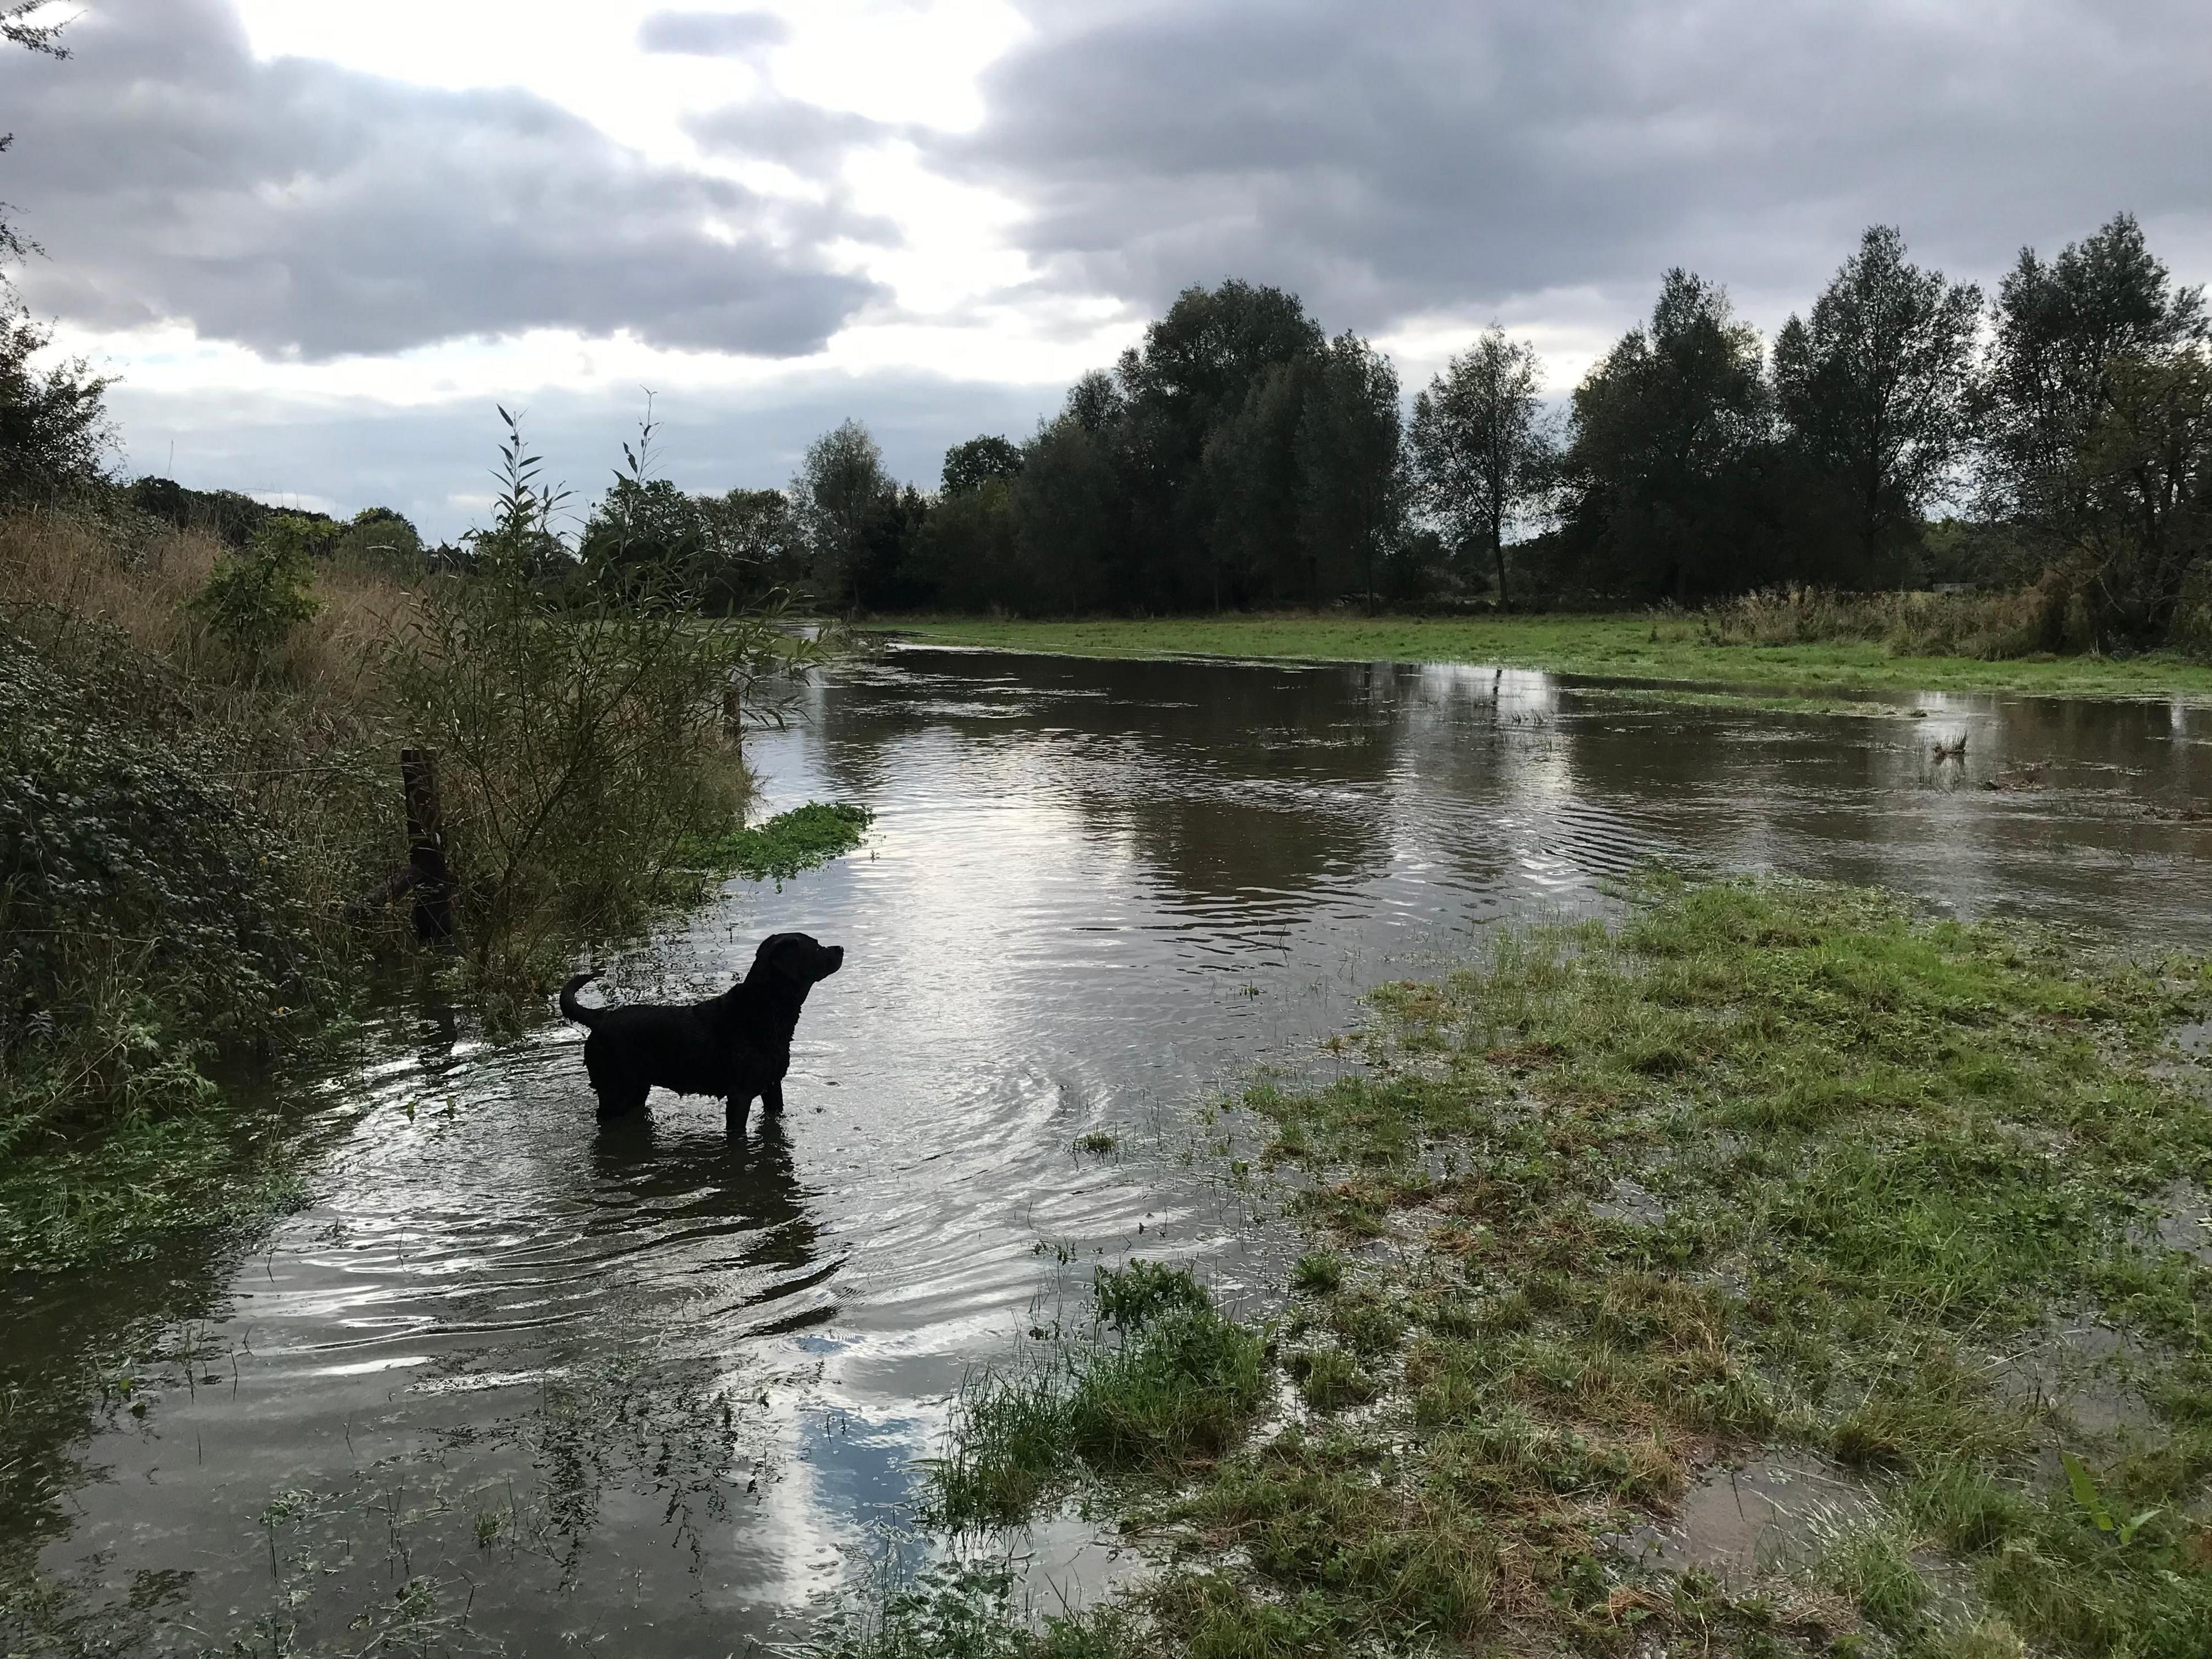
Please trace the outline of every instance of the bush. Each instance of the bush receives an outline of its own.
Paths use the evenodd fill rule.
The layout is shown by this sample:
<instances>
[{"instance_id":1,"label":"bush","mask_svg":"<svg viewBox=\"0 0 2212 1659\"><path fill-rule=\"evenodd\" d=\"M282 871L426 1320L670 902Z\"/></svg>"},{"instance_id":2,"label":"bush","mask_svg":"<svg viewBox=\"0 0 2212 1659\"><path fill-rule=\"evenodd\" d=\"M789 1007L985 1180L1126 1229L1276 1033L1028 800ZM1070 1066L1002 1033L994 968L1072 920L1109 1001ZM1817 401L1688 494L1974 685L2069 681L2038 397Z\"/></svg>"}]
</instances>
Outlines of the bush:
<instances>
[{"instance_id":1,"label":"bush","mask_svg":"<svg viewBox=\"0 0 2212 1659\"><path fill-rule=\"evenodd\" d=\"M1068 1443L1074 1453L1094 1468L1109 1472L1219 1454L1230 1445L1263 1400L1266 1388L1263 1343L1257 1335L1210 1307L1171 1306L1137 1329L1121 1350L1099 1357L1081 1376L1068 1408Z\"/></svg>"},{"instance_id":2,"label":"bush","mask_svg":"<svg viewBox=\"0 0 2212 1659\"><path fill-rule=\"evenodd\" d=\"M117 718L113 710L159 708L168 698L158 677L88 650L79 641L80 674L64 674L21 638L0 633L0 702L37 715L0 722L0 1152L62 1132L108 1127L198 1107L210 1092L197 1062L220 1042L262 1042L289 1011L315 1000L313 959L284 846L221 785L218 759L191 736Z\"/></svg>"},{"instance_id":3,"label":"bush","mask_svg":"<svg viewBox=\"0 0 2212 1659\"><path fill-rule=\"evenodd\" d=\"M804 870L819 866L858 845L874 816L868 809L850 804L815 802L795 808L757 826L732 830L697 846L687 854L713 872L739 874L752 879L781 882Z\"/></svg>"},{"instance_id":4,"label":"bush","mask_svg":"<svg viewBox=\"0 0 2212 1659\"><path fill-rule=\"evenodd\" d=\"M52 333L32 321L21 307L0 289L0 507L52 507L102 486L113 439L103 402L108 380L91 375L82 359L58 364L41 374L31 368L30 359L51 343ZM7 252L3 232L0 232L0 252Z\"/></svg>"},{"instance_id":5,"label":"bush","mask_svg":"<svg viewBox=\"0 0 2212 1659\"><path fill-rule=\"evenodd\" d=\"M1188 1269L1134 1259L1121 1268L1100 1267L1094 1275L1093 1297L1101 1322L1114 1330L1124 1333L1140 1329L1161 1313L1173 1309L1208 1310L1212 1300Z\"/></svg>"},{"instance_id":6,"label":"bush","mask_svg":"<svg viewBox=\"0 0 2212 1659\"><path fill-rule=\"evenodd\" d=\"M386 667L402 719L416 742L438 755L447 855L460 888L460 921L477 967L501 981L534 985L552 973L574 933L631 927L650 906L671 896L691 854L740 817L744 786L735 726L751 690L775 672L805 663L817 647L783 636L767 611L708 618L575 580L553 596L495 566L489 575L434 580L420 592L421 615L386 651Z\"/></svg>"},{"instance_id":7,"label":"bush","mask_svg":"<svg viewBox=\"0 0 2212 1659\"><path fill-rule=\"evenodd\" d=\"M313 553L325 538L320 527L294 515L277 515L256 532L247 550L221 559L192 605L247 675L258 677L296 628L314 615L319 605L309 590L313 579Z\"/></svg>"}]
</instances>

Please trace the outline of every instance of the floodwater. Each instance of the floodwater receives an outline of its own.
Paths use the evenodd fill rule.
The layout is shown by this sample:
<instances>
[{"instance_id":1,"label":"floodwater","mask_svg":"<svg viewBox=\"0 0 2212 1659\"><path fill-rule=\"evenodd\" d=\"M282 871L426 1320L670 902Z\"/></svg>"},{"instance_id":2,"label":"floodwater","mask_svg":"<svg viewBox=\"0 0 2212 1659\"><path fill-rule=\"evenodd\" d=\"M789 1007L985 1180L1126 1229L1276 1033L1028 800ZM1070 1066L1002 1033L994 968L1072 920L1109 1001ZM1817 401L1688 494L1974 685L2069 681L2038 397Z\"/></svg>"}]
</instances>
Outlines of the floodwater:
<instances>
[{"instance_id":1,"label":"floodwater","mask_svg":"<svg viewBox=\"0 0 2212 1659\"><path fill-rule=\"evenodd\" d=\"M488 1044L463 1013L410 1007L386 1019L359 1073L329 1083L306 1206L248 1246L191 1245L114 1275L0 1291L0 1565L36 1558L47 1592L35 1629L59 1651L736 1654L794 1640L903 1516L962 1376L1049 1323L1097 1261L1134 1253L1195 1261L1233 1297L1261 1285L1281 1243L1206 1156L1194 1108L1265 1065L1305 1071L1375 982L1437 969L1499 920L1558 915L1601 903L1605 883L1652 857L1892 884L1964 914L2024 914L2099 939L2201 944L2212 903L2212 709L1932 696L1866 719L1698 707L1529 673L1469 668L1110 663L913 650L842 669L807 694L801 723L755 744L770 811L815 798L862 802L878 816L861 853L775 889L742 884L648 945L603 957L610 998L702 994L728 983L766 933L800 927L848 948L846 970L817 988L799 1034L786 1119L726 1139L718 1103L656 1097L650 1127L597 1128L570 1028ZM1114 1568L1105 1544L1054 1534L1040 1571L1074 1594Z\"/></svg>"}]
</instances>

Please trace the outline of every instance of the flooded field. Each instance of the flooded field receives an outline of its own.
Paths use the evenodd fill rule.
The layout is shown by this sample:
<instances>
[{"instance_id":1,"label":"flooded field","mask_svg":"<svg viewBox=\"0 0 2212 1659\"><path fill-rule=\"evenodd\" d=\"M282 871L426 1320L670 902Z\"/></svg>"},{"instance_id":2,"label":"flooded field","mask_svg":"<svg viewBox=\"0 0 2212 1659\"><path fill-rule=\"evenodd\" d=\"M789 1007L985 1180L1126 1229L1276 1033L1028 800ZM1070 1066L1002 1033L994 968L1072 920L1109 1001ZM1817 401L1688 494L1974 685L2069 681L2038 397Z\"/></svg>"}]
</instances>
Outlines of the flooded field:
<instances>
[{"instance_id":1,"label":"flooded field","mask_svg":"<svg viewBox=\"0 0 2212 1659\"><path fill-rule=\"evenodd\" d=\"M2106 942L2201 945L2212 903L2212 709L1936 696L1861 718L1711 708L1491 669L1146 664L905 651L842 670L809 694L803 723L756 746L769 812L812 799L857 801L878 816L860 853L776 889L742 884L647 946L602 957L609 999L704 994L729 983L765 933L801 927L848 951L800 1024L785 1121L727 1139L717 1103L656 1097L652 1124L599 1130L570 1027L487 1044L463 1011L397 1009L373 1033L370 1063L329 1085L307 1204L243 1252L204 1243L103 1278L14 1285L0 1313L0 1548L44 1570L37 1638L61 1652L619 1652L719 1656L801 1638L830 1593L898 1526L962 1376L1049 1322L1092 1261L1139 1253L1197 1261L1233 1303L1283 1241L1195 1157L1189 1108L1267 1065L1303 1073L1374 983L1437 969L1493 924L1601 905L1605 881L1652 857L1888 884L1962 914L2028 915ZM1742 1518L1725 1548L1747 1559L1806 1480L1763 1468L1717 1476L1699 1498ZM1078 1589L1111 1567L1104 1544L1054 1535L1042 1571Z\"/></svg>"}]
</instances>

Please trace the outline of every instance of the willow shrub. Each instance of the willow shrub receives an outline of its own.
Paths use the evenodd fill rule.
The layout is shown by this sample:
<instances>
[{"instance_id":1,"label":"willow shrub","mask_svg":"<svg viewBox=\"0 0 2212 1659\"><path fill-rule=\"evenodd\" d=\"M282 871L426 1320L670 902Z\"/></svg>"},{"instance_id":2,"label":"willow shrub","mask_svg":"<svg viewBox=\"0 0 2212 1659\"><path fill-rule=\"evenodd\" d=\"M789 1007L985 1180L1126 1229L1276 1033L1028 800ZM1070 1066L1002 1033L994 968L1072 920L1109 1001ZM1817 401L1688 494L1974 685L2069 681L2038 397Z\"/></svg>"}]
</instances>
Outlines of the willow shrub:
<instances>
[{"instance_id":1,"label":"willow shrub","mask_svg":"<svg viewBox=\"0 0 2212 1659\"><path fill-rule=\"evenodd\" d=\"M768 687L818 657L821 647L781 629L774 608L718 617L688 609L678 591L611 593L583 573L551 589L494 568L486 574L437 580L423 589L419 617L386 648L388 680L406 730L437 756L447 854L459 887L459 917L471 957L490 980L524 987L544 981L575 935L629 927L683 880L690 849L723 832L740 817L744 787L738 740L744 719L775 713Z\"/></svg>"}]
</instances>

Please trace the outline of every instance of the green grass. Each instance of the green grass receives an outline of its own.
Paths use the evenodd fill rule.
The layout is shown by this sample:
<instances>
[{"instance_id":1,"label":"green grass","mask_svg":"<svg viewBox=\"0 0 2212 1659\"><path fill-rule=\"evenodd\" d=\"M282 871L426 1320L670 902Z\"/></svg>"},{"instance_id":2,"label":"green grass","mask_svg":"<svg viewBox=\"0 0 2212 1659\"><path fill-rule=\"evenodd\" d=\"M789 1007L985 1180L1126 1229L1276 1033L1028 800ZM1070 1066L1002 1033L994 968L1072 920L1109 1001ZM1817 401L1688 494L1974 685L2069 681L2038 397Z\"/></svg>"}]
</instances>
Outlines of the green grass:
<instances>
[{"instance_id":1,"label":"green grass","mask_svg":"<svg viewBox=\"0 0 2212 1659\"><path fill-rule=\"evenodd\" d=\"M1139 658L1206 657L1326 661L1450 662L1545 670L1584 676L1767 689L1798 693L1934 690L2024 692L2047 696L2212 698L2212 665L2161 652L2119 660L2088 655L1989 661L1967 658L1896 656L1880 643L1848 641L1779 646L1709 643L1692 617L1638 615L1440 618L1237 615L1208 618L1039 622L981 618L897 620L885 625L919 641L1068 655Z\"/></svg>"},{"instance_id":2,"label":"green grass","mask_svg":"<svg viewBox=\"0 0 2212 1659\"><path fill-rule=\"evenodd\" d=\"M273 1114L200 1114L128 1123L80 1144L0 1164L0 1270L48 1272L140 1259L155 1253L177 1229L246 1229L298 1203L305 1191L298 1170L294 1127Z\"/></svg>"},{"instance_id":3,"label":"green grass","mask_svg":"<svg viewBox=\"0 0 2212 1659\"><path fill-rule=\"evenodd\" d=\"M2212 1266L2155 1243L2145 1206L2178 1179L2212 1186L2212 1097L2166 1037L2212 1002L2212 974L2201 957L2125 963L2033 932L1927 920L1882 894L1790 883L1650 881L1619 922L1511 934L1456 974L1377 992L1351 1076L1318 1089L1255 1088L1245 1100L1313 1234L1278 1326L1245 1333L1153 1270L1101 1282L1102 1331L1119 1315L1132 1334L969 1396L939 1479L1017 1470L952 1518L1012 1522L1078 1486L1162 1551L1158 1571L1093 1613L1016 1637L1007 1653L1296 1655L1398 1651L1861 1653L1931 1659L2038 1652L2201 1659L2212 1624ZM1859 1511L1842 1529L1794 1540L1749 1583L1632 1559L1609 1540L1664 1522L1716 1459L1814 1461L1856 1492ZM2098 1386L2135 1410L2100 1415L2016 1382L2007 1356L2051 1349L2091 1316L2129 1338L2129 1370ZM1177 1400L1171 1421L1122 1440L1071 1430L1084 1390L1150 1401L1134 1422ZM1150 1333L1202 1320L1205 1341L1149 1354ZM1271 1366L1294 1385L1267 1434L1257 1424ZM1646 1194L1630 1219L1611 1199L1626 1180Z\"/></svg>"},{"instance_id":4,"label":"green grass","mask_svg":"<svg viewBox=\"0 0 2212 1659\"><path fill-rule=\"evenodd\" d=\"M737 830L688 850L689 858L716 872L780 883L805 870L818 867L859 846L873 816L866 808L848 804L809 803L752 827Z\"/></svg>"},{"instance_id":5,"label":"green grass","mask_svg":"<svg viewBox=\"0 0 2212 1659\"><path fill-rule=\"evenodd\" d=\"M1136 1261L1120 1269L1099 1269L1093 1289L1100 1336L1047 1364L983 1374L963 1392L951 1432L949 1455L933 1466L938 1517L955 1526L1013 1523L1041 1501L1082 1480L1217 1455L1234 1441L1258 1408L1265 1389L1264 1345L1261 1337L1220 1313L1188 1271Z\"/></svg>"}]
</instances>

